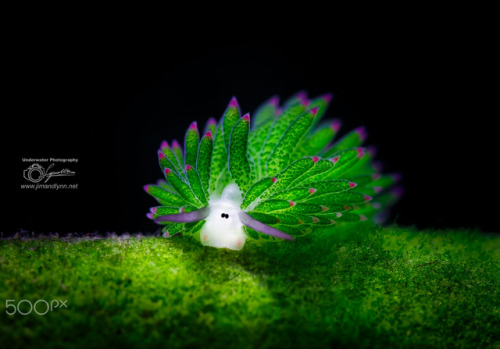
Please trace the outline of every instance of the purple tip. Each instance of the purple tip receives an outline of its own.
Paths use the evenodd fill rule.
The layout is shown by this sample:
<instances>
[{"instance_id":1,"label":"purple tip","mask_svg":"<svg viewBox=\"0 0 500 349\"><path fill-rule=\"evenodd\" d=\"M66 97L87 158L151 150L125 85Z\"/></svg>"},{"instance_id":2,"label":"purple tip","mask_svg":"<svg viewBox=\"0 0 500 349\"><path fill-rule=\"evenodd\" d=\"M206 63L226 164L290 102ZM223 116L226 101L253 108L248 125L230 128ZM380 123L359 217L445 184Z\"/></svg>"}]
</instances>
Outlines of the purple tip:
<instances>
[{"instance_id":1,"label":"purple tip","mask_svg":"<svg viewBox=\"0 0 500 349\"><path fill-rule=\"evenodd\" d=\"M167 175L171 172L172 172L172 170L168 168L165 168L164 170L164 174Z\"/></svg>"},{"instance_id":2,"label":"purple tip","mask_svg":"<svg viewBox=\"0 0 500 349\"><path fill-rule=\"evenodd\" d=\"M197 130L197 122L195 121L191 123L189 127L189 129L192 129Z\"/></svg>"},{"instance_id":3,"label":"purple tip","mask_svg":"<svg viewBox=\"0 0 500 349\"><path fill-rule=\"evenodd\" d=\"M211 117L210 117L207 122L208 125L216 125L217 122L215 118Z\"/></svg>"},{"instance_id":4,"label":"purple tip","mask_svg":"<svg viewBox=\"0 0 500 349\"><path fill-rule=\"evenodd\" d=\"M396 182L400 181L402 177L401 173L396 173L392 174L392 177L395 182Z\"/></svg>"},{"instance_id":5,"label":"purple tip","mask_svg":"<svg viewBox=\"0 0 500 349\"><path fill-rule=\"evenodd\" d=\"M172 147L175 148L180 148L180 145L177 140L174 139L172 142Z\"/></svg>"},{"instance_id":6,"label":"purple tip","mask_svg":"<svg viewBox=\"0 0 500 349\"><path fill-rule=\"evenodd\" d=\"M357 148L357 154L358 158L362 158L364 155L364 148Z\"/></svg>"},{"instance_id":7,"label":"purple tip","mask_svg":"<svg viewBox=\"0 0 500 349\"><path fill-rule=\"evenodd\" d=\"M372 197L367 195L364 195L364 198L365 202L372 200Z\"/></svg>"},{"instance_id":8,"label":"purple tip","mask_svg":"<svg viewBox=\"0 0 500 349\"><path fill-rule=\"evenodd\" d=\"M313 156L312 159L314 163L317 163L319 161L319 157L317 156Z\"/></svg>"},{"instance_id":9,"label":"purple tip","mask_svg":"<svg viewBox=\"0 0 500 349\"><path fill-rule=\"evenodd\" d=\"M271 98L270 98L268 103L272 105L273 107L277 108L279 105L279 96L276 95Z\"/></svg>"},{"instance_id":10,"label":"purple tip","mask_svg":"<svg viewBox=\"0 0 500 349\"><path fill-rule=\"evenodd\" d=\"M337 119L333 119L330 125L330 126L336 134L338 132L340 128L342 123L341 120Z\"/></svg>"},{"instance_id":11,"label":"purple tip","mask_svg":"<svg viewBox=\"0 0 500 349\"><path fill-rule=\"evenodd\" d=\"M158 179L156 184L159 186L167 184L167 183L166 181L162 179Z\"/></svg>"},{"instance_id":12,"label":"purple tip","mask_svg":"<svg viewBox=\"0 0 500 349\"><path fill-rule=\"evenodd\" d=\"M246 113L242 118L248 122L250 122L250 117L249 113Z\"/></svg>"},{"instance_id":13,"label":"purple tip","mask_svg":"<svg viewBox=\"0 0 500 349\"><path fill-rule=\"evenodd\" d=\"M164 153L163 153L161 149L159 150L158 151L158 156L161 160L162 159L166 157Z\"/></svg>"},{"instance_id":14,"label":"purple tip","mask_svg":"<svg viewBox=\"0 0 500 349\"><path fill-rule=\"evenodd\" d=\"M151 219L152 221L153 217L153 213L149 212L147 213L146 214L147 218Z\"/></svg>"},{"instance_id":15,"label":"purple tip","mask_svg":"<svg viewBox=\"0 0 500 349\"><path fill-rule=\"evenodd\" d=\"M229 107L239 107L239 105L235 96L233 96L228 106Z\"/></svg>"},{"instance_id":16,"label":"purple tip","mask_svg":"<svg viewBox=\"0 0 500 349\"><path fill-rule=\"evenodd\" d=\"M151 185L144 185L143 188L145 192L148 192L148 190L150 186Z\"/></svg>"},{"instance_id":17,"label":"purple tip","mask_svg":"<svg viewBox=\"0 0 500 349\"><path fill-rule=\"evenodd\" d=\"M314 115L312 116L316 116L318 112L319 108L320 107L316 107L312 109L311 108L310 113Z\"/></svg>"},{"instance_id":18,"label":"purple tip","mask_svg":"<svg viewBox=\"0 0 500 349\"><path fill-rule=\"evenodd\" d=\"M349 182L349 187L352 188L356 187L357 185L357 184L353 182Z\"/></svg>"},{"instance_id":19,"label":"purple tip","mask_svg":"<svg viewBox=\"0 0 500 349\"><path fill-rule=\"evenodd\" d=\"M276 116L280 116L281 115L283 111L282 108L277 108L275 114Z\"/></svg>"},{"instance_id":20,"label":"purple tip","mask_svg":"<svg viewBox=\"0 0 500 349\"><path fill-rule=\"evenodd\" d=\"M392 194L397 198L403 197L401 196L404 194L404 190L403 187L399 186L395 187L392 191Z\"/></svg>"},{"instance_id":21,"label":"purple tip","mask_svg":"<svg viewBox=\"0 0 500 349\"><path fill-rule=\"evenodd\" d=\"M300 103L307 108L309 105L310 103L310 99L309 101L306 97L306 99L302 99Z\"/></svg>"},{"instance_id":22,"label":"purple tip","mask_svg":"<svg viewBox=\"0 0 500 349\"><path fill-rule=\"evenodd\" d=\"M163 140L161 143L160 149L161 148L169 148L169 146L167 142L168 141Z\"/></svg>"},{"instance_id":23,"label":"purple tip","mask_svg":"<svg viewBox=\"0 0 500 349\"><path fill-rule=\"evenodd\" d=\"M156 214L157 212L157 207L151 207L150 209L151 213Z\"/></svg>"},{"instance_id":24,"label":"purple tip","mask_svg":"<svg viewBox=\"0 0 500 349\"><path fill-rule=\"evenodd\" d=\"M301 99L299 100L303 101L307 100L307 92L304 90L299 91L296 95L296 98Z\"/></svg>"},{"instance_id":25,"label":"purple tip","mask_svg":"<svg viewBox=\"0 0 500 349\"><path fill-rule=\"evenodd\" d=\"M188 171L192 170L192 166L188 164L185 166L186 171Z\"/></svg>"},{"instance_id":26,"label":"purple tip","mask_svg":"<svg viewBox=\"0 0 500 349\"><path fill-rule=\"evenodd\" d=\"M378 149L377 148L376 146L371 145L367 147L367 151L371 157L375 157L376 154Z\"/></svg>"},{"instance_id":27,"label":"purple tip","mask_svg":"<svg viewBox=\"0 0 500 349\"><path fill-rule=\"evenodd\" d=\"M366 139L367 135L365 127L361 126L354 130L359 134L359 138L360 137L362 142Z\"/></svg>"},{"instance_id":28,"label":"purple tip","mask_svg":"<svg viewBox=\"0 0 500 349\"><path fill-rule=\"evenodd\" d=\"M340 157L341 156L336 156L330 160L335 164L337 163Z\"/></svg>"},{"instance_id":29,"label":"purple tip","mask_svg":"<svg viewBox=\"0 0 500 349\"><path fill-rule=\"evenodd\" d=\"M205 135L206 137L211 138L212 138L212 134L211 130L208 130L206 134Z\"/></svg>"},{"instance_id":30,"label":"purple tip","mask_svg":"<svg viewBox=\"0 0 500 349\"><path fill-rule=\"evenodd\" d=\"M333 98L333 93L327 93L321 96L321 98L323 98L327 104L329 104Z\"/></svg>"}]
</instances>

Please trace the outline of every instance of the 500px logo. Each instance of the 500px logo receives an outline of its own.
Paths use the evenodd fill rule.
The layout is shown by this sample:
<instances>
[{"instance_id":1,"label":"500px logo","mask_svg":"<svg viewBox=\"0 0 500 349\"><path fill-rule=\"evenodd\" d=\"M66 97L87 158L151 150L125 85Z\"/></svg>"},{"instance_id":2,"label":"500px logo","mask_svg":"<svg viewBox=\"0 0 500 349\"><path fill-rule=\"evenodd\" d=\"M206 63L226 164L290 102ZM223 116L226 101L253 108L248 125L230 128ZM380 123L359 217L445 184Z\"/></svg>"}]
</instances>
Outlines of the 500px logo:
<instances>
[{"instance_id":1,"label":"500px logo","mask_svg":"<svg viewBox=\"0 0 500 349\"><path fill-rule=\"evenodd\" d=\"M6 300L6 315L14 315L18 313L21 315L28 315L34 312L39 315L46 315L49 311L53 311L58 308L67 308L67 300L51 300L50 303L48 301L41 299L38 300L33 303L29 300L24 299L19 301L16 306L16 300Z\"/></svg>"},{"instance_id":2,"label":"500px logo","mask_svg":"<svg viewBox=\"0 0 500 349\"><path fill-rule=\"evenodd\" d=\"M46 178L44 183L46 183L50 178L60 176L74 176L75 172L71 171L66 168L59 171L55 171L49 172L49 170L55 165L53 164L49 165L46 170L45 168L37 163L36 162L23 171L23 176L25 179L34 183L37 183Z\"/></svg>"}]
</instances>

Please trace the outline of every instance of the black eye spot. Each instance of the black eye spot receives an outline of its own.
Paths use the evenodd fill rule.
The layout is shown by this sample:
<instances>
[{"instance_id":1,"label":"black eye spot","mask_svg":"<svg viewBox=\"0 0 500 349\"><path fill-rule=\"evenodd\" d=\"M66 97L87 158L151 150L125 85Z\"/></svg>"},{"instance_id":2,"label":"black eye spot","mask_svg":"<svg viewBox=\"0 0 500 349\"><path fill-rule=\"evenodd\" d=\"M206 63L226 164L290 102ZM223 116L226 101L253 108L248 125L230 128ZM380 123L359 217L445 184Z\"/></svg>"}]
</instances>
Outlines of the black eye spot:
<instances>
[{"instance_id":1,"label":"black eye spot","mask_svg":"<svg viewBox=\"0 0 500 349\"><path fill-rule=\"evenodd\" d=\"M225 219L229 218L229 215L225 213L222 213L221 216L223 218L227 218Z\"/></svg>"},{"instance_id":2,"label":"black eye spot","mask_svg":"<svg viewBox=\"0 0 500 349\"><path fill-rule=\"evenodd\" d=\"M225 218L228 219L229 217L228 213L227 215L226 213Z\"/></svg>"}]
</instances>

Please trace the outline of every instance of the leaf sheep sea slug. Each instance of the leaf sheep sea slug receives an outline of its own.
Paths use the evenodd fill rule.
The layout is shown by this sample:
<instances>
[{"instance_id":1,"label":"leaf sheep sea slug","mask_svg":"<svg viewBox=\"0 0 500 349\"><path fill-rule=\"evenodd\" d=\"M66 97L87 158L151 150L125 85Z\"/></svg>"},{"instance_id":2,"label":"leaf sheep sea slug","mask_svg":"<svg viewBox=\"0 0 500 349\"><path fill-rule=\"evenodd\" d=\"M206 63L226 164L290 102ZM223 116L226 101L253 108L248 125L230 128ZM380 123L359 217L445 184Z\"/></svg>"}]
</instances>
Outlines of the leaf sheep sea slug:
<instances>
[{"instance_id":1,"label":"leaf sheep sea slug","mask_svg":"<svg viewBox=\"0 0 500 349\"><path fill-rule=\"evenodd\" d=\"M333 143L340 127L338 119L320 122L332 97L330 93L309 100L305 92L299 92L280 105L278 97L273 97L261 105L250 118L249 113L242 115L236 98L232 98L218 123L213 118L209 119L201 136L196 121L190 125L185 135L183 148L175 139L170 144L163 141L158 152L159 164L166 180L159 180L157 184L146 185L144 189L159 202L160 206L152 207L147 216L156 223L163 225L162 231L166 237L179 233L193 235L204 245L240 250L248 238L262 240L290 240L320 229L330 229L337 224L370 219L379 220L399 195L399 189L390 189L398 179L398 174L380 174L373 160L373 152L369 149L361 147L366 135L363 127L355 129Z\"/></svg>"}]
</instances>

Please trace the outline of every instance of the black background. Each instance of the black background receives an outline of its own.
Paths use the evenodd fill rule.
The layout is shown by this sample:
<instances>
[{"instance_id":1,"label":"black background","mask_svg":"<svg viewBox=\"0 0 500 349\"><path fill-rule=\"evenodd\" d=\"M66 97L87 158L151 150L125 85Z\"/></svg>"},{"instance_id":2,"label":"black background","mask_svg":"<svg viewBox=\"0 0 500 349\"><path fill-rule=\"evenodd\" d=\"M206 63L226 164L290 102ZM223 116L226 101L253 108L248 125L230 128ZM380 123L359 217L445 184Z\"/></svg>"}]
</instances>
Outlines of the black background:
<instances>
[{"instance_id":1,"label":"black background","mask_svg":"<svg viewBox=\"0 0 500 349\"><path fill-rule=\"evenodd\" d=\"M304 88L312 96L332 91L335 96L326 116L342 118L342 133L364 124L369 134L366 144L377 145L379 158L387 172L401 172L405 194L387 222L422 228L479 228L485 231L498 232L497 207L498 188L495 164L497 160L496 113L485 107L490 101L487 62L489 55L482 43L464 32L444 30L423 32L417 28L384 32L368 30L361 34L327 31L305 38L273 36L235 40L226 35L176 38L168 33L160 40L153 41L131 35L118 38L114 34L64 37L31 36L8 53L11 62L5 69L9 75L2 124L2 158L3 210L0 232L15 232L21 229L38 232L150 232L157 229L144 215L156 202L143 191L143 185L155 182L162 175L157 163L157 150L162 140L183 139L186 128L195 119L201 127L210 116L220 117L231 97L236 96L243 112L252 112L264 100L277 93L283 99ZM29 164L21 162L23 157L78 158L78 164L65 166L77 173L74 178L59 178L56 183L78 183L78 190L22 190L22 172Z\"/></svg>"}]
</instances>

